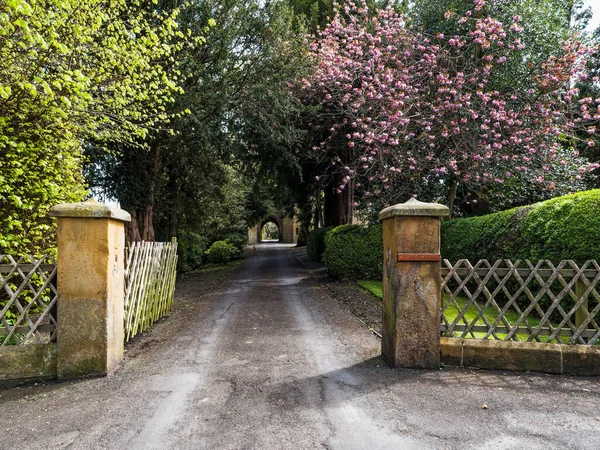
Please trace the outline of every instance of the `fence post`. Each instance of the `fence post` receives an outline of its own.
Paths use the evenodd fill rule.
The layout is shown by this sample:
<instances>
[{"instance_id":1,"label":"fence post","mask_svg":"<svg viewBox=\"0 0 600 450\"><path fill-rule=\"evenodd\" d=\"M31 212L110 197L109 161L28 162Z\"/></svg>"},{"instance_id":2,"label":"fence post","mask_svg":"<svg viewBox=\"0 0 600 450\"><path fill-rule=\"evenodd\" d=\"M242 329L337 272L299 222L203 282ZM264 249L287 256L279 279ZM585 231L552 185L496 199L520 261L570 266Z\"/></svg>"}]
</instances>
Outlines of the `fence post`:
<instances>
[{"instance_id":1,"label":"fence post","mask_svg":"<svg viewBox=\"0 0 600 450\"><path fill-rule=\"evenodd\" d=\"M584 321L588 318L589 314L588 308L589 304L587 296L575 313L575 325L577 328L581 327ZM576 281L575 288L575 293L577 298L579 299L584 296L586 290L586 286L581 277Z\"/></svg>"},{"instance_id":2,"label":"fence post","mask_svg":"<svg viewBox=\"0 0 600 450\"><path fill-rule=\"evenodd\" d=\"M440 218L449 215L449 209L443 205L432 203L424 203L411 198L407 203L394 205L381 211L378 219L383 222L384 266L383 275L383 315L382 356L392 367L423 368L433 369L439 367L440 359L441 274L440 253Z\"/></svg>"},{"instance_id":3,"label":"fence post","mask_svg":"<svg viewBox=\"0 0 600 450\"><path fill-rule=\"evenodd\" d=\"M122 359L124 351L124 327L123 323L124 309L124 223L131 220L128 213L118 208L105 205L92 199L81 203L55 205L48 214L58 218L58 314L59 318L57 374L59 379L68 379L107 374L114 370Z\"/></svg>"}]
</instances>

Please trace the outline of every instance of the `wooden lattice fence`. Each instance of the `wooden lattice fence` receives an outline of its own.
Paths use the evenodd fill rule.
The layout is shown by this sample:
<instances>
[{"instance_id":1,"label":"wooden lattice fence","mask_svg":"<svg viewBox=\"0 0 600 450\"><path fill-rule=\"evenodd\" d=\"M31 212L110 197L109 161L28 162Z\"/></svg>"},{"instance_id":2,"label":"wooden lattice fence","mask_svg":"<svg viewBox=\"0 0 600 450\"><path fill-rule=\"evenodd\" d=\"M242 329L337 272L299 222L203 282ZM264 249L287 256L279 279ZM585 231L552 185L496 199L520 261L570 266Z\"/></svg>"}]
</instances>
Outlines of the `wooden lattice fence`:
<instances>
[{"instance_id":1,"label":"wooden lattice fence","mask_svg":"<svg viewBox=\"0 0 600 450\"><path fill-rule=\"evenodd\" d=\"M47 343L55 341L57 327L56 312L57 292L55 283L57 268L52 258L46 255L39 258L31 256L24 256L17 259L9 255L0 255L0 346Z\"/></svg>"},{"instance_id":2,"label":"wooden lattice fence","mask_svg":"<svg viewBox=\"0 0 600 450\"><path fill-rule=\"evenodd\" d=\"M493 263L483 259L473 266L468 260L459 260L454 266L446 259L442 266L442 334L448 337L475 338L535 342L578 344L598 344L600 336L600 296L597 289L600 278L600 267L596 261L588 261L580 266L568 259L555 266L549 261L540 261L534 264L529 261L498 260Z\"/></svg>"},{"instance_id":3,"label":"wooden lattice fence","mask_svg":"<svg viewBox=\"0 0 600 450\"><path fill-rule=\"evenodd\" d=\"M156 242L134 242L126 250L125 289L125 337L126 341L137 334L150 328L155 321L171 312L173 302L176 276L177 254L177 241L168 243Z\"/></svg>"}]
</instances>

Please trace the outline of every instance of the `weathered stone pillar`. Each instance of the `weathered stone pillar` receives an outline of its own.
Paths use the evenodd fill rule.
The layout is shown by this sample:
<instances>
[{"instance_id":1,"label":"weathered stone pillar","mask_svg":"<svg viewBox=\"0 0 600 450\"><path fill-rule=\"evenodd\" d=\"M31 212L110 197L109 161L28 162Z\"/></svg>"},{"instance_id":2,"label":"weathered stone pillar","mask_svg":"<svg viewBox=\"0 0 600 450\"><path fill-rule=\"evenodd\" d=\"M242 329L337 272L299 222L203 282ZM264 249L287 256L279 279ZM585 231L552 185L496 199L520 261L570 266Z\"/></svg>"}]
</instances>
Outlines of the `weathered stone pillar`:
<instances>
[{"instance_id":1,"label":"weathered stone pillar","mask_svg":"<svg viewBox=\"0 0 600 450\"><path fill-rule=\"evenodd\" d=\"M92 199L82 203L63 204L52 207L49 215L58 218L58 340L58 351L57 372L59 378L68 379L107 374L114 370L123 358L124 348L124 248L125 244L124 223L131 220L128 213L120 209L101 204Z\"/></svg>"},{"instance_id":2,"label":"weathered stone pillar","mask_svg":"<svg viewBox=\"0 0 600 450\"><path fill-rule=\"evenodd\" d=\"M440 204L420 202L413 198L405 203L392 206L380 211L379 220L383 222L384 264L383 277L383 320L382 353L385 360L393 367L420 368L434 369L439 367L440 359L441 272L440 255L440 218L449 214L448 208Z\"/></svg>"}]
</instances>

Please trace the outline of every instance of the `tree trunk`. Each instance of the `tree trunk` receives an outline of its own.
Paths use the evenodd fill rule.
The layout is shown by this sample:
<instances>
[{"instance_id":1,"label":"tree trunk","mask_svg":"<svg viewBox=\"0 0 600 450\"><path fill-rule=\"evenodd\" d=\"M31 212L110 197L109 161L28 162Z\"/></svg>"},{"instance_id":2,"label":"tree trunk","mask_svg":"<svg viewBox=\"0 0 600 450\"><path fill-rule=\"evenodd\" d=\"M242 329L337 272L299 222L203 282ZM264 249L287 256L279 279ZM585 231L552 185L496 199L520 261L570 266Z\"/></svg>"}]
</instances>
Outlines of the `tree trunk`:
<instances>
[{"instance_id":1,"label":"tree trunk","mask_svg":"<svg viewBox=\"0 0 600 450\"><path fill-rule=\"evenodd\" d=\"M138 221L137 208L133 208L129 211L131 216L131 221L126 227L126 242L134 242L141 241L142 239L139 227Z\"/></svg>"},{"instance_id":2,"label":"tree trunk","mask_svg":"<svg viewBox=\"0 0 600 450\"><path fill-rule=\"evenodd\" d=\"M337 188L341 183L341 175L334 175L332 179L325 189L324 212L324 218L325 226L337 226L352 223L353 184L349 183L344 190L339 193L337 192Z\"/></svg>"},{"instance_id":3,"label":"tree trunk","mask_svg":"<svg viewBox=\"0 0 600 450\"><path fill-rule=\"evenodd\" d=\"M448 205L450 212L450 218L452 218L453 212L453 207L456 199L457 193L458 182L454 176L452 176L450 182L448 194Z\"/></svg>"},{"instance_id":4,"label":"tree trunk","mask_svg":"<svg viewBox=\"0 0 600 450\"><path fill-rule=\"evenodd\" d=\"M320 227L321 223L321 191L320 186L317 190L315 198L316 198L314 216L314 221L313 225L314 229L318 229Z\"/></svg>"},{"instance_id":5,"label":"tree trunk","mask_svg":"<svg viewBox=\"0 0 600 450\"><path fill-rule=\"evenodd\" d=\"M153 207L156 189L157 180L160 167L160 150L156 140L151 146L149 156L150 158L148 166L150 173L148 191L147 204L145 209L132 209L132 222L131 227L132 231L131 236L132 240L155 241L156 237L154 227ZM137 218L134 220L134 215Z\"/></svg>"},{"instance_id":6,"label":"tree trunk","mask_svg":"<svg viewBox=\"0 0 600 450\"><path fill-rule=\"evenodd\" d=\"M309 231L308 226L303 223L302 223L300 227L299 234L298 232L297 246L300 247L306 246L308 241Z\"/></svg>"},{"instance_id":7,"label":"tree trunk","mask_svg":"<svg viewBox=\"0 0 600 450\"><path fill-rule=\"evenodd\" d=\"M153 205L151 204L143 211L139 211L142 217L143 225L142 240L147 241L155 241L155 236L153 222Z\"/></svg>"},{"instance_id":8,"label":"tree trunk","mask_svg":"<svg viewBox=\"0 0 600 450\"><path fill-rule=\"evenodd\" d=\"M169 237L170 239L178 237L178 222L179 200L179 189L176 181L173 175L169 178L168 191L172 197L172 202L170 206L169 217Z\"/></svg>"},{"instance_id":9,"label":"tree trunk","mask_svg":"<svg viewBox=\"0 0 600 450\"><path fill-rule=\"evenodd\" d=\"M126 235L126 242L149 241L155 241L155 236L153 224L153 208L151 204L144 210L140 210L132 207L129 211L131 216L131 222L127 224L125 229Z\"/></svg>"},{"instance_id":10,"label":"tree trunk","mask_svg":"<svg viewBox=\"0 0 600 450\"><path fill-rule=\"evenodd\" d=\"M349 224L353 224L354 205L353 207L354 199L354 178L348 184L344 192L346 195L346 218L347 216L346 223Z\"/></svg>"},{"instance_id":11,"label":"tree trunk","mask_svg":"<svg viewBox=\"0 0 600 450\"><path fill-rule=\"evenodd\" d=\"M154 141L150 148L151 166L151 172L148 201L148 205L145 211L144 222L144 240L149 241L155 241L155 234L153 218L153 207L155 196L157 180L160 167L160 149L158 142Z\"/></svg>"}]
</instances>

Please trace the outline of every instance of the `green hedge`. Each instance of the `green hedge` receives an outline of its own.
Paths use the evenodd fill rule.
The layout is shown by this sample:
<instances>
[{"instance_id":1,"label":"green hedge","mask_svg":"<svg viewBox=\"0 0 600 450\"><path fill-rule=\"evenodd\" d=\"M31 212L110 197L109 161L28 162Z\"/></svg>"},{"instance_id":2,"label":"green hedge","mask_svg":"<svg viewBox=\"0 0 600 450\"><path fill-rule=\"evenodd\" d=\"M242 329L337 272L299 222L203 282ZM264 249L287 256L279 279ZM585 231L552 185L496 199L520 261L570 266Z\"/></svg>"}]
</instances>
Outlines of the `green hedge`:
<instances>
[{"instance_id":1,"label":"green hedge","mask_svg":"<svg viewBox=\"0 0 600 450\"><path fill-rule=\"evenodd\" d=\"M346 279L381 279L383 262L383 241L381 225L366 227L355 225L341 225L327 232L325 238L325 249L322 259L328 273L335 278Z\"/></svg>"},{"instance_id":2,"label":"green hedge","mask_svg":"<svg viewBox=\"0 0 600 450\"><path fill-rule=\"evenodd\" d=\"M311 231L309 237L307 245L307 254L309 258L313 261L321 262L322 256L325 250L325 239L326 233L332 229L332 227L326 227L324 228L318 228Z\"/></svg>"},{"instance_id":3,"label":"green hedge","mask_svg":"<svg viewBox=\"0 0 600 450\"><path fill-rule=\"evenodd\" d=\"M452 262L464 258L475 262L481 259L491 260L508 258L512 260L525 259L536 261L548 259L557 264L560 260L571 259L579 263L591 259L600 260L600 190L592 190L560 197L532 205L483 216L464 219L457 219L442 223L442 256Z\"/></svg>"},{"instance_id":4,"label":"green hedge","mask_svg":"<svg viewBox=\"0 0 600 450\"><path fill-rule=\"evenodd\" d=\"M235 247L237 251L235 256L238 256L242 254L244 250L248 243L248 234L247 230L242 232L233 232L228 234L227 237L226 242L231 245Z\"/></svg>"},{"instance_id":5,"label":"green hedge","mask_svg":"<svg viewBox=\"0 0 600 450\"><path fill-rule=\"evenodd\" d=\"M224 264L232 260L238 253L238 249L234 246L225 241L215 241L211 246L205 253L208 262L216 264Z\"/></svg>"},{"instance_id":6,"label":"green hedge","mask_svg":"<svg viewBox=\"0 0 600 450\"><path fill-rule=\"evenodd\" d=\"M600 189L560 197L536 204L478 217L442 222L442 257L453 262L459 259L469 259L474 263L481 259L495 260L500 259L528 259L534 262L547 258L556 264L566 258L580 263L590 259L600 260ZM381 279L383 258L382 229L380 225L368 227L356 225L343 225L327 231L325 237L325 249L322 258L329 275L341 279ZM311 236L315 250L320 235Z\"/></svg>"}]
</instances>

